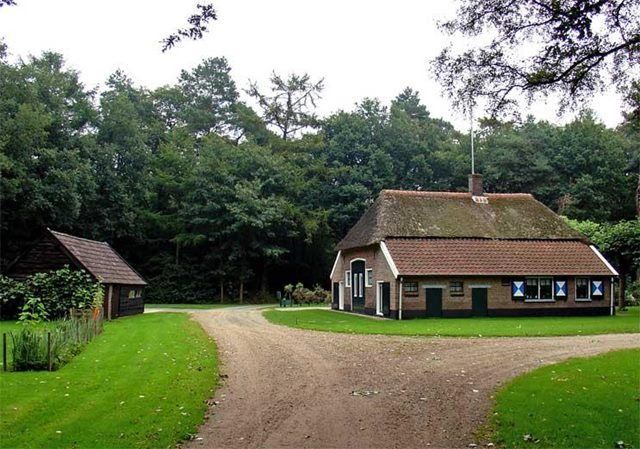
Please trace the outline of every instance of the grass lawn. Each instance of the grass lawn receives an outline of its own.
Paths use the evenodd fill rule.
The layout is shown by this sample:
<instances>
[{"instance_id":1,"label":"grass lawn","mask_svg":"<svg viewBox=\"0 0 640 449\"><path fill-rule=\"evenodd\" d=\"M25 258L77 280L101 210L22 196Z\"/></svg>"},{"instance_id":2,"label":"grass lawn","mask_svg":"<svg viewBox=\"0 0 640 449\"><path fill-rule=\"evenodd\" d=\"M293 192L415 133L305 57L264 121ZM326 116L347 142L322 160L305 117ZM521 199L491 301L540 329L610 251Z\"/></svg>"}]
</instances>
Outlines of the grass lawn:
<instances>
[{"instance_id":1,"label":"grass lawn","mask_svg":"<svg viewBox=\"0 0 640 449\"><path fill-rule=\"evenodd\" d=\"M626 448L640 448L640 442L640 348L613 352L590 358L573 359L563 363L543 367L514 379L498 392L492 421L493 441L509 448L614 448L617 441L623 441ZM530 435L529 441L525 441L525 435Z\"/></svg>"},{"instance_id":2,"label":"grass lawn","mask_svg":"<svg viewBox=\"0 0 640 449\"><path fill-rule=\"evenodd\" d=\"M403 320L375 319L354 314L323 310L284 311L270 310L264 312L264 316L273 323L306 329L346 333L430 336L465 336L469 337L482 336L539 336L584 335L612 333L625 333L640 332L640 308L635 307L626 312L619 312L616 316L574 317L529 317L507 318L438 318Z\"/></svg>"},{"instance_id":3,"label":"grass lawn","mask_svg":"<svg viewBox=\"0 0 640 449\"><path fill-rule=\"evenodd\" d=\"M211 396L217 382L217 360L215 343L185 314L158 313L121 318L105 324L105 331L88 345L84 351L57 372L0 372L0 446L5 447L36 448L167 448L196 431L203 418L206 407L205 400ZM2 322L0 330L6 330L16 324Z\"/></svg>"}]
</instances>

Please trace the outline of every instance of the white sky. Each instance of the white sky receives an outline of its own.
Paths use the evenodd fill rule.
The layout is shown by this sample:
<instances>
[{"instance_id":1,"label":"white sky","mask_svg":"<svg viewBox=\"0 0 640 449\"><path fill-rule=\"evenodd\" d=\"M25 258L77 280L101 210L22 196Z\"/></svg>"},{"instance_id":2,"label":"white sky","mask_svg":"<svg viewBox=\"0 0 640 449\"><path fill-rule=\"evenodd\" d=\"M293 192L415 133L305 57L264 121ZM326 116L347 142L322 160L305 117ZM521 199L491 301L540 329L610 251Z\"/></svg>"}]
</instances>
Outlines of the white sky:
<instances>
[{"instance_id":1,"label":"white sky","mask_svg":"<svg viewBox=\"0 0 640 449\"><path fill-rule=\"evenodd\" d=\"M307 72L315 78L325 77L325 90L318 109L322 115L341 109L349 110L364 97L378 97L386 104L406 86L419 90L423 101L433 116L451 120L460 130L468 127L467 119L453 110L428 71L428 62L447 42L436 27L436 21L455 12L455 2L451 0L425 1L396 0L387 2L358 0L212 0L218 13L218 18L202 41L182 43L166 53L161 53L159 41L176 28L186 26L186 19L195 9L196 0L17 0L18 6L0 8L0 37L4 37L13 58L40 54L44 49L63 53L69 66L80 71L83 82L89 87L102 88L109 74L120 67L137 83L151 88L174 83L181 69L190 68L206 57L226 56L232 68L232 74L240 89L246 88L248 78L265 85L270 73ZM614 126L621 121L621 101L617 94L595 96L591 106L607 125ZM538 102L528 112L539 118L557 122L566 122L571 116L557 118L554 104Z\"/></svg>"}]
</instances>

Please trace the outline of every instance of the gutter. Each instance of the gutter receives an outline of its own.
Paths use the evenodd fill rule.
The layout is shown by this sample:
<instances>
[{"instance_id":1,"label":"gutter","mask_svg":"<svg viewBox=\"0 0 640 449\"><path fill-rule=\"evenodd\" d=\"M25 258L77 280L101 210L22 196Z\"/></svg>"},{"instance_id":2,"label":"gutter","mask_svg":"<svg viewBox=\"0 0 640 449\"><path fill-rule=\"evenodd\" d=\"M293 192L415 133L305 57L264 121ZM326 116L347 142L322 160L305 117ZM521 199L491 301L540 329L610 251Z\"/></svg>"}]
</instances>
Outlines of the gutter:
<instances>
[{"instance_id":1,"label":"gutter","mask_svg":"<svg viewBox=\"0 0 640 449\"><path fill-rule=\"evenodd\" d=\"M614 277L611 277L610 280L610 316L614 316L615 315L614 298Z\"/></svg>"}]
</instances>

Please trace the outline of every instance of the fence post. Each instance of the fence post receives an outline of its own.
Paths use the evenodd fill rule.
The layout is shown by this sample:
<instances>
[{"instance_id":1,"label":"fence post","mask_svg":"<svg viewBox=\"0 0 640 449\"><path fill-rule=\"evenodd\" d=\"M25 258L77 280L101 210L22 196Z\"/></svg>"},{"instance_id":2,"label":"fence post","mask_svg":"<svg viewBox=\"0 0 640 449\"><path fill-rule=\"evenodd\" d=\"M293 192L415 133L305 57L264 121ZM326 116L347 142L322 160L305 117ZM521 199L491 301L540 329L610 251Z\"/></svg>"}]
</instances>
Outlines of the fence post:
<instances>
[{"instance_id":1,"label":"fence post","mask_svg":"<svg viewBox=\"0 0 640 449\"><path fill-rule=\"evenodd\" d=\"M47 344L48 364L48 371L52 371L51 349L51 332L47 332Z\"/></svg>"},{"instance_id":2,"label":"fence post","mask_svg":"<svg viewBox=\"0 0 640 449\"><path fill-rule=\"evenodd\" d=\"M3 369L6 373L7 369L7 342L6 333L3 333Z\"/></svg>"}]
</instances>

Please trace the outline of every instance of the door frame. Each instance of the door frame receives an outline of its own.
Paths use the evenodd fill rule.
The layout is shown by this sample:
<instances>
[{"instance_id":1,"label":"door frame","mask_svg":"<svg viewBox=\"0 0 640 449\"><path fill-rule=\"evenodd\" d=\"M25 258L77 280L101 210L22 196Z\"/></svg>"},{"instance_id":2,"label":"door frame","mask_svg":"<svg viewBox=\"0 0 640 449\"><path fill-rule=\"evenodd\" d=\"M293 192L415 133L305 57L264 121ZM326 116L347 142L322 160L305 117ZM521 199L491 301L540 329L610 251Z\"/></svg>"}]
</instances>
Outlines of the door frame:
<instances>
[{"instance_id":1,"label":"door frame","mask_svg":"<svg viewBox=\"0 0 640 449\"><path fill-rule=\"evenodd\" d=\"M385 316L383 315L382 304L382 287L384 283L384 281L377 281L376 284L376 315L379 316Z\"/></svg>"},{"instance_id":2,"label":"door frame","mask_svg":"<svg viewBox=\"0 0 640 449\"><path fill-rule=\"evenodd\" d=\"M365 285L364 279L366 272L367 267L365 258L354 258L350 260L349 265L351 280L351 287L350 291L351 303L351 311L355 311L354 302L356 291L358 294L357 298L364 300L363 301L363 311L366 304ZM363 264L363 272L359 273L362 277L361 283L358 276L357 280L353 268L353 263L356 262L360 262L360 260Z\"/></svg>"},{"instance_id":3,"label":"door frame","mask_svg":"<svg viewBox=\"0 0 640 449\"><path fill-rule=\"evenodd\" d=\"M339 298L338 309L340 310L344 310L344 296L345 290L344 285L344 281L340 281L339 284Z\"/></svg>"}]
</instances>

